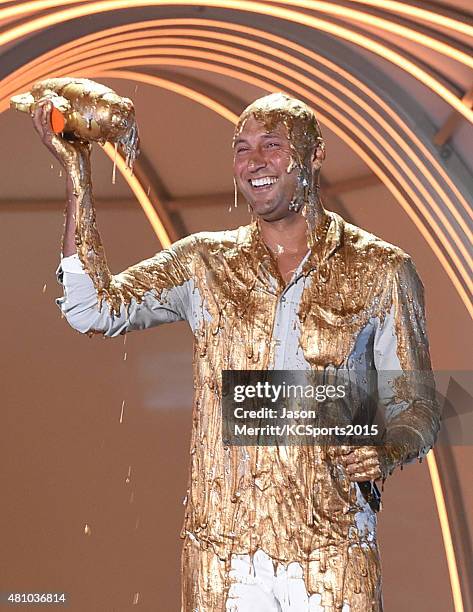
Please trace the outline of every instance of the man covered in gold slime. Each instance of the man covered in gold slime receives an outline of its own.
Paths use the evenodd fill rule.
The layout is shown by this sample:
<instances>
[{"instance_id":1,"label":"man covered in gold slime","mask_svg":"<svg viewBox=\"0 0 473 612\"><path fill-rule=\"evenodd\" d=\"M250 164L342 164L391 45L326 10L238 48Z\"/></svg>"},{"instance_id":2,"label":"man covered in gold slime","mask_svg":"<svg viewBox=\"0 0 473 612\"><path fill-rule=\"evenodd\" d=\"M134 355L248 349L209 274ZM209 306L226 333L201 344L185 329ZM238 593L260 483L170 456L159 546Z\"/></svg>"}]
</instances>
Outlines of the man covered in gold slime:
<instances>
[{"instance_id":1,"label":"man covered in gold slime","mask_svg":"<svg viewBox=\"0 0 473 612\"><path fill-rule=\"evenodd\" d=\"M235 230L196 233L117 275L111 275L96 225L90 178L89 145L67 142L50 131L50 104L43 100L34 114L35 127L48 147L62 163L68 174L68 207L59 277L66 292L58 302L69 323L80 332L112 336L169 322L187 319L194 333L194 398L190 474L183 531L182 578L182 612L252 611L368 612L382 610L380 562L376 536L376 515L363 496L357 483L385 478L398 465L423 457L434 444L440 421L435 400L415 392L415 385L403 384L404 374L380 391L386 425L385 446L337 447L310 445L276 446L225 446L222 439L221 404L221 370L283 369L310 370L369 368L387 370L431 372L425 325L422 286L409 255L324 209L318 195L318 176L325 154L320 129L313 112L304 103L279 93L255 101L242 113L234 135L234 177L256 220Z\"/></svg>"}]
</instances>

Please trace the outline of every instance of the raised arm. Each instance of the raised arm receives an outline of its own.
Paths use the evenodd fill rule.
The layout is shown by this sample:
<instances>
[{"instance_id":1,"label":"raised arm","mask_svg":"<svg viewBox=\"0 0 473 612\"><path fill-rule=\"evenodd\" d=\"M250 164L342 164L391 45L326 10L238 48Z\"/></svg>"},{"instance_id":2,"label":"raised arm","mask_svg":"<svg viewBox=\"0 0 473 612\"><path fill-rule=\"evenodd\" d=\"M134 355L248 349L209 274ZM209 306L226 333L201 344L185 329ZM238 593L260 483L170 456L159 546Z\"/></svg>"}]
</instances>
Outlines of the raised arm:
<instances>
[{"instance_id":1,"label":"raised arm","mask_svg":"<svg viewBox=\"0 0 473 612\"><path fill-rule=\"evenodd\" d=\"M411 259L405 255L391 280L392 302L391 309L379 323L376 331L374 348L376 368L378 372L379 399L385 415L386 429L384 442L385 446L380 449L381 468L384 478L400 465L425 456L435 442L440 425L440 410L435 397L434 382L431 365L425 320L423 287Z\"/></svg>"},{"instance_id":2,"label":"raised arm","mask_svg":"<svg viewBox=\"0 0 473 612\"><path fill-rule=\"evenodd\" d=\"M182 240L151 258L133 266L118 275L112 275L108 266L96 222L90 172L90 144L76 141L70 142L52 132L50 120L51 104L45 99L39 103L33 118L35 127L43 142L58 160L66 171L67 208L62 250L66 262L58 268L58 280L64 285L64 296L56 301L72 327L84 333L99 333L109 336L115 336L124 332L188 318L190 274L189 257L192 238ZM71 256L76 254L79 261L71 261Z\"/></svg>"}]
</instances>

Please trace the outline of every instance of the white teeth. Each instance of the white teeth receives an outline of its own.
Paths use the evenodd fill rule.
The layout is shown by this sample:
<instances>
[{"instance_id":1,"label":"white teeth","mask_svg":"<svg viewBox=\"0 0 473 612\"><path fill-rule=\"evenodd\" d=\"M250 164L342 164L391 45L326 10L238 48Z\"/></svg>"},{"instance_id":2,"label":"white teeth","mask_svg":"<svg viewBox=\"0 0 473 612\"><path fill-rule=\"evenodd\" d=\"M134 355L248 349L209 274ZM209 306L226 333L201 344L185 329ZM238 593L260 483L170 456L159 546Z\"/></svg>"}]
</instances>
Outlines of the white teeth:
<instances>
[{"instance_id":1,"label":"white teeth","mask_svg":"<svg viewBox=\"0 0 473 612\"><path fill-rule=\"evenodd\" d=\"M276 182L278 178L272 177L263 177L265 178L251 179L250 178L251 185L254 187L258 187L263 186L270 185Z\"/></svg>"}]
</instances>

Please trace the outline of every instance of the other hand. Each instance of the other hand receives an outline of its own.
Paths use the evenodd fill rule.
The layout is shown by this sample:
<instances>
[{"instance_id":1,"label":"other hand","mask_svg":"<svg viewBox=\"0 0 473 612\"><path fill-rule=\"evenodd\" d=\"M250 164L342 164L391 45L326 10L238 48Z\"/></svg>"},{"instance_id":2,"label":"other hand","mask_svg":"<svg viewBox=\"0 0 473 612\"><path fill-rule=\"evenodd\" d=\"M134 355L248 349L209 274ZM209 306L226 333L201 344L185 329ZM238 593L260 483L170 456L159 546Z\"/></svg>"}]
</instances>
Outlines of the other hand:
<instances>
[{"instance_id":1,"label":"other hand","mask_svg":"<svg viewBox=\"0 0 473 612\"><path fill-rule=\"evenodd\" d=\"M372 446L365 446L361 447L340 447L339 459L341 463L345 468L350 480L353 482L376 481L382 477L381 465L378 447Z\"/></svg>"}]
</instances>

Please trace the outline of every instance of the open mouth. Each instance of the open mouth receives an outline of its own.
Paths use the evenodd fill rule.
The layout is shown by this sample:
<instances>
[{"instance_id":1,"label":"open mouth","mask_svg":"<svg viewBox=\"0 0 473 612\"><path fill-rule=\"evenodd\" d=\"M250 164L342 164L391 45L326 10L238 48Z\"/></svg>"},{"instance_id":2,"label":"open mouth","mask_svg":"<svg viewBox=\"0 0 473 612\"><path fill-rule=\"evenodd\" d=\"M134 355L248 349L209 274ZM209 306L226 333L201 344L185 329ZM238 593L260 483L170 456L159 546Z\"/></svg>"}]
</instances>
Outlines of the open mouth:
<instances>
[{"instance_id":1,"label":"open mouth","mask_svg":"<svg viewBox=\"0 0 473 612\"><path fill-rule=\"evenodd\" d=\"M267 176L269 177L264 177L247 180L253 190L258 191L262 191L271 189L273 185L277 182L278 178L276 177L271 177Z\"/></svg>"}]
</instances>

